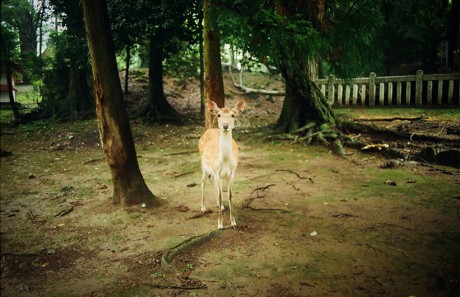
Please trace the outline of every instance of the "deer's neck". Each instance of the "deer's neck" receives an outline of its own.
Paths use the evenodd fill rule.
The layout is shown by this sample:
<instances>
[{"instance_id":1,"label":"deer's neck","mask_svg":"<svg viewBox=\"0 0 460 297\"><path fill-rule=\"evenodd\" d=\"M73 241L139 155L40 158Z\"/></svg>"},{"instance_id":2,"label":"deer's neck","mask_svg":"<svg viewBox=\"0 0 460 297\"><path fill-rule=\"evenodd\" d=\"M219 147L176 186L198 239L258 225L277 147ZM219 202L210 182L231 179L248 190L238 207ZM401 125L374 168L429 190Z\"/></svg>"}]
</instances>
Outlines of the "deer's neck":
<instances>
[{"instance_id":1,"label":"deer's neck","mask_svg":"<svg viewBox=\"0 0 460 297\"><path fill-rule=\"evenodd\" d=\"M220 155L221 159L225 160L230 159L233 157L232 146L232 132L230 131L226 132L220 131Z\"/></svg>"}]
</instances>

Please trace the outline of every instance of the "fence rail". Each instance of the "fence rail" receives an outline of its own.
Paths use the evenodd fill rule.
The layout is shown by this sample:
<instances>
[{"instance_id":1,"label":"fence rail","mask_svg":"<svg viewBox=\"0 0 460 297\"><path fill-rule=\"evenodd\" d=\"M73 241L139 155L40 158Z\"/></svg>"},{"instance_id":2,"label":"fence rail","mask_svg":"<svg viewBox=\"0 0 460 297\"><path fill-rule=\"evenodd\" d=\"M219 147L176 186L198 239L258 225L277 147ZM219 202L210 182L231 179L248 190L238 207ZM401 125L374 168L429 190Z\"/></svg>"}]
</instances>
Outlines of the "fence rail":
<instances>
[{"instance_id":1,"label":"fence rail","mask_svg":"<svg viewBox=\"0 0 460 297\"><path fill-rule=\"evenodd\" d=\"M418 70L415 75L378 77L372 72L367 78L358 78L348 81L338 79L331 75L326 79L320 79L316 81L317 85L328 100L329 104L336 106L424 106L428 107L441 106L454 106L458 107L460 104L460 73L446 74L424 74L422 70Z\"/></svg>"}]
</instances>

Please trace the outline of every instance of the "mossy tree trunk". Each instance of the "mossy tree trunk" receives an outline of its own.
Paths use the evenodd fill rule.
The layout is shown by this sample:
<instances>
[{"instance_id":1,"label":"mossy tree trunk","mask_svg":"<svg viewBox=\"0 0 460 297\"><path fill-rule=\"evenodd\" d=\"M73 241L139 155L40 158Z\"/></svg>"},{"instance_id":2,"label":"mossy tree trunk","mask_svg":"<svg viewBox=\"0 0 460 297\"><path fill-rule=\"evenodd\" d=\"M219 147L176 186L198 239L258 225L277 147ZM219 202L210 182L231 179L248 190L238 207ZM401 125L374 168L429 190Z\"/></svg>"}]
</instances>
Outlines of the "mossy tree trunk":
<instances>
[{"instance_id":1,"label":"mossy tree trunk","mask_svg":"<svg viewBox=\"0 0 460 297\"><path fill-rule=\"evenodd\" d=\"M307 74L298 67L294 67L290 69L285 64L282 68L282 74L286 84L286 93L284 102L281 113L276 125L277 129L284 133L289 133L299 129L313 122L317 125L328 124L335 127L337 123L335 115L332 109L328 104L326 99L314 82L310 80Z\"/></svg>"},{"instance_id":2,"label":"mossy tree trunk","mask_svg":"<svg viewBox=\"0 0 460 297\"><path fill-rule=\"evenodd\" d=\"M280 51L283 57L280 61L280 69L286 85L286 94L281 113L275 127L278 132L296 134L307 143L311 143L315 139L326 145L332 144L333 151L340 155L344 155L343 147L339 138L338 122L334 112L324 96L314 82L310 79L309 74L310 69L304 65L293 56L284 54L291 49L284 49L284 45L280 45Z\"/></svg>"},{"instance_id":3,"label":"mossy tree trunk","mask_svg":"<svg viewBox=\"0 0 460 297\"><path fill-rule=\"evenodd\" d=\"M163 83L163 47L164 41L161 35L153 35L150 39L149 62L149 86L148 99L146 104L142 109L140 113L141 117L150 122L153 122L166 120L175 121L180 119L180 114L171 106L167 100L164 92Z\"/></svg>"},{"instance_id":4,"label":"mossy tree trunk","mask_svg":"<svg viewBox=\"0 0 460 297\"><path fill-rule=\"evenodd\" d=\"M225 98L223 80L220 51L220 37L218 25L218 11L213 5L213 0L204 0L203 8L204 20L204 53L205 75L206 99L210 101L213 101L221 108L225 106ZM217 127L217 122L215 116L210 114L206 109L206 121L205 126L208 128Z\"/></svg>"},{"instance_id":5,"label":"mossy tree trunk","mask_svg":"<svg viewBox=\"0 0 460 297\"><path fill-rule=\"evenodd\" d=\"M305 53L302 48L296 47L296 40L289 39L289 37L281 36L277 44L278 58L278 62L282 75L285 80L286 90L285 98L280 116L276 124L276 129L282 133L291 133L296 134L308 143L315 139L323 143L328 145L332 142L333 150L340 155L344 154L343 148L339 139L340 133L337 128L338 123L335 115L331 107L327 102L325 97L313 81L317 76L318 68L317 55L314 51L309 53ZM302 0L295 3L296 4L280 1L276 8L279 15L283 18L285 23L291 17L302 11L304 19L308 20L316 31L324 30L325 0Z\"/></svg>"},{"instance_id":6,"label":"mossy tree trunk","mask_svg":"<svg viewBox=\"0 0 460 297\"><path fill-rule=\"evenodd\" d=\"M136 156L136 152L125 105L116 63L114 47L108 20L107 5L105 0L81 0L83 11L93 74L94 91L96 102L96 110L100 135L104 152L111 170L113 186L113 203L126 205L138 205L142 203L151 204L155 203L156 199L147 186L140 171Z\"/></svg>"}]
</instances>

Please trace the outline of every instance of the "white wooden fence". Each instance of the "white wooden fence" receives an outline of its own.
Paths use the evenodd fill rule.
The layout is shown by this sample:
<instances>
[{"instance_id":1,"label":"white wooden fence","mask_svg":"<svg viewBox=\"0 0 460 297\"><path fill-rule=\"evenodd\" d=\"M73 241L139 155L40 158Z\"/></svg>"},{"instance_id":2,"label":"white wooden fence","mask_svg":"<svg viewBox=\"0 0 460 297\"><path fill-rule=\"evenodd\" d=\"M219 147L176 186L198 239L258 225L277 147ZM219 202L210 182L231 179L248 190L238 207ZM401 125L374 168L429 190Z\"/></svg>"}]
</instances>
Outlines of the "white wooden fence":
<instances>
[{"instance_id":1,"label":"white wooden fence","mask_svg":"<svg viewBox=\"0 0 460 297\"><path fill-rule=\"evenodd\" d=\"M327 79L318 79L316 83L331 105L338 106L424 106L428 107L433 106L458 107L460 104L460 73L448 74L423 74L423 71L418 70L415 75L378 77L372 72L367 78L356 78L350 81L345 81L341 79L337 79L332 75Z\"/></svg>"}]
</instances>

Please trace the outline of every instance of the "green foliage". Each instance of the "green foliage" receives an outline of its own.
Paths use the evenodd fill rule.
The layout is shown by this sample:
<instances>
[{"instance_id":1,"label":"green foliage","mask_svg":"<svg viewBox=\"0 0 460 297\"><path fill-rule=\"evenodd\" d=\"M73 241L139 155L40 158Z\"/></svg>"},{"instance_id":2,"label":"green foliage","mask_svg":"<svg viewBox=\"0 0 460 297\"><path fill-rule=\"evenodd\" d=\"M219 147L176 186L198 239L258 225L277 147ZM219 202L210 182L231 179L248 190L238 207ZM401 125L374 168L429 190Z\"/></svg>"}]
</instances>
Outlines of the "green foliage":
<instances>
[{"instance_id":1,"label":"green foliage","mask_svg":"<svg viewBox=\"0 0 460 297\"><path fill-rule=\"evenodd\" d=\"M314 59L319 58L324 61L331 72L341 77L353 77L372 69L380 68L382 63L382 52L379 48L376 37L379 29L382 25L382 19L379 8L379 1L365 1L357 6L355 1L331 1L327 3L326 13L322 24L313 24L305 15L305 10L290 6L286 16L281 16L273 4L263 1L254 2L242 1L226 1L226 9L221 21L223 32L227 32L223 40L230 42L257 57L266 57L268 64L279 65L282 59L284 63L300 63L305 65Z\"/></svg>"},{"instance_id":2,"label":"green foliage","mask_svg":"<svg viewBox=\"0 0 460 297\"><path fill-rule=\"evenodd\" d=\"M183 49L177 53L173 55L169 55L163 62L164 69L166 73L175 77L182 79L189 77L198 77L199 73L199 51L198 46L189 46L186 44L184 44Z\"/></svg>"},{"instance_id":3,"label":"green foliage","mask_svg":"<svg viewBox=\"0 0 460 297\"><path fill-rule=\"evenodd\" d=\"M381 13L380 1L369 1L361 3L345 1L337 1L330 11L330 15L332 28L323 34L326 42L325 51L328 54L322 58L327 62L331 68L331 73L343 78L350 78L360 76L373 71L378 72L383 68L383 50L379 33L384 23L383 17Z\"/></svg>"},{"instance_id":4,"label":"green foliage","mask_svg":"<svg viewBox=\"0 0 460 297\"><path fill-rule=\"evenodd\" d=\"M382 12L385 19L385 23L380 32L379 38L384 41L385 56L387 67L395 66L403 63L407 64L416 62L425 64L428 68L434 68L436 61L436 57L438 48L442 39L446 38L448 18L452 5L452 1L436 0L387 0L383 1Z\"/></svg>"},{"instance_id":5,"label":"green foliage","mask_svg":"<svg viewBox=\"0 0 460 297\"><path fill-rule=\"evenodd\" d=\"M142 1L107 0L107 3L110 23L116 51L119 52L127 47L133 48L135 43L140 42L141 37L145 35L146 31L145 14L142 5Z\"/></svg>"}]
</instances>

